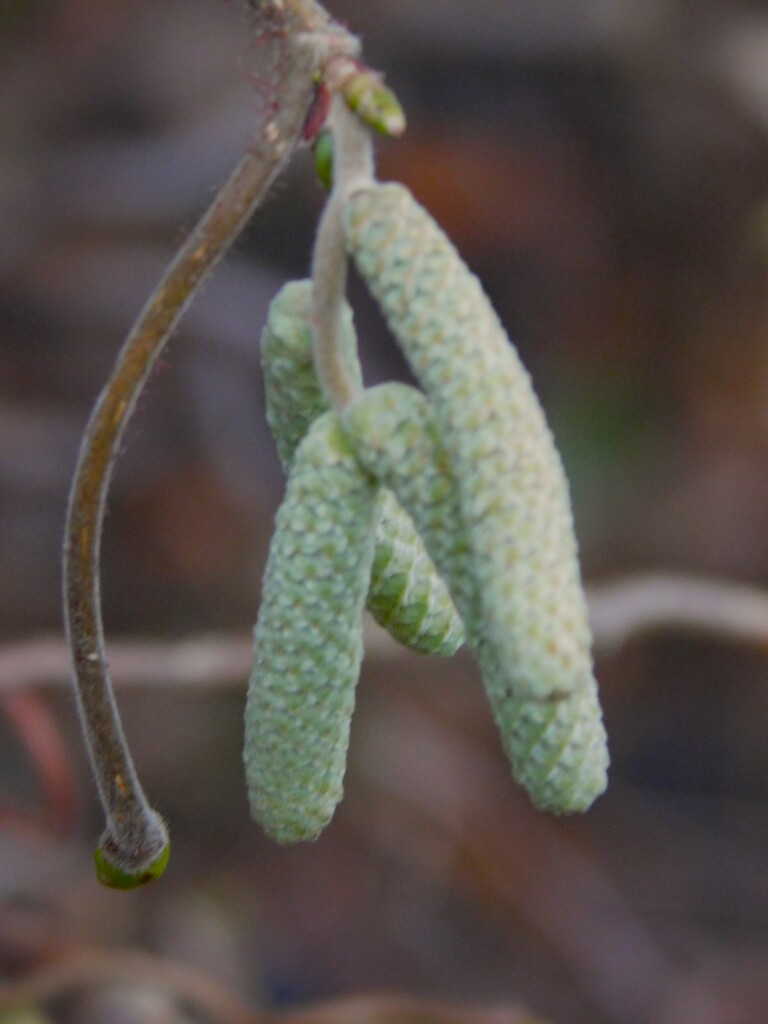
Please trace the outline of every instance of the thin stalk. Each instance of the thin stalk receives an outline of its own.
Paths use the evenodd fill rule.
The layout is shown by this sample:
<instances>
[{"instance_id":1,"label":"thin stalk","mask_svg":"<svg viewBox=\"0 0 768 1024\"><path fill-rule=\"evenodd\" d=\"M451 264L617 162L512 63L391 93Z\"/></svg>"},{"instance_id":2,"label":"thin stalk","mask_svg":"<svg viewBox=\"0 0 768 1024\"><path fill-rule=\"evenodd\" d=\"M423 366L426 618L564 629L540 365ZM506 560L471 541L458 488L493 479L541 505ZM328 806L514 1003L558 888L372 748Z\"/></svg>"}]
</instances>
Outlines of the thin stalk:
<instances>
[{"instance_id":1,"label":"thin stalk","mask_svg":"<svg viewBox=\"0 0 768 1024\"><path fill-rule=\"evenodd\" d=\"M70 495L64 547L64 600L66 627L72 657L79 710L99 794L106 816L106 828L95 856L100 880L117 887L133 887L161 874L167 861L168 837L165 825L149 804L137 776L123 732L105 657L100 601L100 545L106 498L115 459L140 393L162 349L202 281L241 230L287 160L300 133L313 95L313 75L332 52L355 50L357 42L333 23L319 25L322 8L313 3L305 5L313 20L308 24L302 23L294 3L287 12L280 2L263 5L272 30L281 37L279 108L218 194L171 264L132 329L86 428Z\"/></svg>"},{"instance_id":2,"label":"thin stalk","mask_svg":"<svg viewBox=\"0 0 768 1024\"><path fill-rule=\"evenodd\" d=\"M347 195L357 187L371 182L374 174L373 145L370 131L349 108L339 93L333 93L329 120L333 141L333 187L318 227L312 261L313 299L312 327L313 331L313 357L317 375L330 406L337 411L344 409L359 393L359 387L348 371L348 364L339 345L341 317L347 282L347 259L342 222L343 205Z\"/></svg>"}]
</instances>

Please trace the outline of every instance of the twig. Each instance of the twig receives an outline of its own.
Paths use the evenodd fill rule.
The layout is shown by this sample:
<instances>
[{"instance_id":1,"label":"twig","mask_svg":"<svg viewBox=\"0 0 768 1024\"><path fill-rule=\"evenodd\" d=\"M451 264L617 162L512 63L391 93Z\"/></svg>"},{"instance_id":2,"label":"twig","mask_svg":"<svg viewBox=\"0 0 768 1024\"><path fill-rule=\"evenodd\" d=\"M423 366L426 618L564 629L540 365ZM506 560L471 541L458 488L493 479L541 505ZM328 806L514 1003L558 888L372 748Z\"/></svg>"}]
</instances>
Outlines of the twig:
<instances>
[{"instance_id":1,"label":"twig","mask_svg":"<svg viewBox=\"0 0 768 1024\"><path fill-rule=\"evenodd\" d=\"M768 647L768 594L761 589L723 581L668 574L653 574L628 577L588 588L590 615L598 651L614 651L634 638L658 632L689 632L759 647ZM110 643L110 668L120 689L157 687L205 692L245 685L252 663L252 638L247 634L199 636L179 641L162 641L141 637ZM24 641L0 645L0 694L38 686L60 686L68 680L68 647L58 635L44 635ZM410 656L385 632L368 621L365 636L366 652L375 659L393 659Z\"/></svg>"},{"instance_id":2,"label":"twig","mask_svg":"<svg viewBox=\"0 0 768 1024\"><path fill-rule=\"evenodd\" d=\"M314 90L313 75L333 51L356 51L356 40L330 21L324 9L312 0L269 0L258 5L257 17L282 43L278 104L247 155L243 158L173 262L133 328L86 428L70 499L66 531L64 571L65 616L75 673L80 713L97 784L106 817L106 828L96 856L101 879L109 884L127 886L150 880L164 870L169 840L163 822L150 807L138 779L124 737L107 670L99 598L99 557L106 496L114 463L130 416L154 363L200 283L237 236L283 166L301 132Z\"/></svg>"},{"instance_id":3,"label":"twig","mask_svg":"<svg viewBox=\"0 0 768 1024\"><path fill-rule=\"evenodd\" d=\"M201 636L178 641L162 641L146 638L138 638L110 643L110 670L116 684L120 690L136 688L179 689L185 692L206 692L245 686L252 667L253 641L250 633ZM33 687L61 686L69 682L69 653L67 644L60 636L47 634L25 641L0 646L0 695ZM389 659L408 657L408 653L385 631L368 620L365 629L365 648L374 658Z\"/></svg>"},{"instance_id":4,"label":"twig","mask_svg":"<svg viewBox=\"0 0 768 1024\"><path fill-rule=\"evenodd\" d=\"M650 573L590 587L588 591L590 618L598 647L607 650L618 649L634 638L657 632L694 633L732 642L742 643L762 649L768 647L768 593L762 589L743 584L714 579L668 573Z\"/></svg>"}]
</instances>

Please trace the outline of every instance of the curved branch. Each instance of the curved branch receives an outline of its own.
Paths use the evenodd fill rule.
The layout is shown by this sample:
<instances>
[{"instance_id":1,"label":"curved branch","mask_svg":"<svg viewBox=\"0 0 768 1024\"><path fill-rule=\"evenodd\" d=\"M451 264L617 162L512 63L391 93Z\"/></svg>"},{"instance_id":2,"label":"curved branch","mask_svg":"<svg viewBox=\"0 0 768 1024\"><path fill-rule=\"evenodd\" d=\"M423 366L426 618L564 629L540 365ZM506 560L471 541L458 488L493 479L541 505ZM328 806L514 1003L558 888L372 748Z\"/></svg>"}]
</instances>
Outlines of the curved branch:
<instances>
[{"instance_id":1,"label":"curved branch","mask_svg":"<svg viewBox=\"0 0 768 1024\"><path fill-rule=\"evenodd\" d=\"M633 575L612 582L592 585L588 590L590 619L598 646L608 650L620 648L631 639L659 632L694 633L768 650L768 591L754 586L712 578L666 572Z\"/></svg>"},{"instance_id":2,"label":"curved branch","mask_svg":"<svg viewBox=\"0 0 768 1024\"><path fill-rule=\"evenodd\" d=\"M129 638L110 642L110 671L120 691L135 689L181 690L188 694L204 694L243 686L252 667L253 641L251 632L226 634L203 634L179 640L162 640L146 637ZM34 687L57 688L68 683L68 646L58 635L44 634L30 639L0 645L0 697ZM407 651L371 619L366 619L364 626L365 651L374 658L390 661L409 657Z\"/></svg>"},{"instance_id":3,"label":"curved branch","mask_svg":"<svg viewBox=\"0 0 768 1024\"><path fill-rule=\"evenodd\" d=\"M596 649L601 652L617 650L630 640L655 633L693 633L768 650L768 592L762 589L728 581L664 573L648 573L587 586L588 602ZM250 670L252 659L252 637L247 634L202 635L174 641L137 637L110 644L110 665L120 689L171 688L200 693L240 686ZM67 648L57 635L42 635L31 639L0 645L0 696L33 687L58 687L65 682L67 671ZM392 639L386 631L366 621L365 649L373 658L391 661L408 657L408 652Z\"/></svg>"},{"instance_id":4,"label":"curved branch","mask_svg":"<svg viewBox=\"0 0 768 1024\"><path fill-rule=\"evenodd\" d=\"M285 163L300 133L313 95L313 74L332 51L354 49L357 41L323 17L323 8L314 3L264 3L259 13L282 44L278 108L177 255L139 317L120 354L111 377L97 403L86 430L71 491L66 528L64 559L65 616L75 675L79 710L100 796L108 824L96 856L102 881L127 888L162 873L167 857L168 841L165 826L149 805L141 787L125 741L108 674L104 650L99 591L99 556L106 497L114 462L135 404L158 356L201 282L239 233Z\"/></svg>"}]
</instances>

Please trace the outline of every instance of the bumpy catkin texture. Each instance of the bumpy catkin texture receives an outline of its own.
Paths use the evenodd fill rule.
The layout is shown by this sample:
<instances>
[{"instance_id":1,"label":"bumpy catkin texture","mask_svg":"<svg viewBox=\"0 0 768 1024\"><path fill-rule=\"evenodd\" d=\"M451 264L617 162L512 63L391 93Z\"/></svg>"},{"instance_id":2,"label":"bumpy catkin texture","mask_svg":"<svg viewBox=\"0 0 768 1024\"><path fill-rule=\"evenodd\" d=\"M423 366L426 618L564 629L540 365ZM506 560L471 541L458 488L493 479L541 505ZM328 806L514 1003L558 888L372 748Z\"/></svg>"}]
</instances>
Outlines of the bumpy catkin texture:
<instances>
[{"instance_id":1,"label":"bumpy catkin texture","mask_svg":"<svg viewBox=\"0 0 768 1024\"><path fill-rule=\"evenodd\" d=\"M464 642L463 626L443 581L435 570L411 521L390 492L382 490L379 499L379 520L376 549L367 604L377 621L401 643L418 652L451 656ZM287 471L297 447L314 420L329 409L313 365L310 321L312 297L311 280L287 283L271 303L261 343L268 422L276 442L281 461ZM339 342L350 377L362 388L362 378L351 311L345 304Z\"/></svg>"},{"instance_id":2,"label":"bumpy catkin texture","mask_svg":"<svg viewBox=\"0 0 768 1024\"><path fill-rule=\"evenodd\" d=\"M501 664L514 666L513 691L521 697L543 698L581 690L591 680L590 634L580 577L567 482L549 430L527 374L480 285L441 230L403 186L373 184L351 197L344 213L348 249L429 398L457 483L491 643Z\"/></svg>"},{"instance_id":3,"label":"bumpy catkin texture","mask_svg":"<svg viewBox=\"0 0 768 1024\"><path fill-rule=\"evenodd\" d=\"M246 704L244 761L252 815L278 843L314 839L328 822L341 796L354 696L362 655L362 614L373 558L378 484L362 470L332 412L316 420L296 452L269 552L255 637L255 661Z\"/></svg>"},{"instance_id":4,"label":"bumpy catkin texture","mask_svg":"<svg viewBox=\"0 0 768 1024\"><path fill-rule=\"evenodd\" d=\"M309 279L286 283L271 302L261 340L261 358L265 384L266 416L284 469L288 469L298 446L314 420L330 408L323 394L313 365L311 327L312 283ZM339 341L347 371L362 390L362 373L357 354L357 342L350 306L344 304Z\"/></svg>"},{"instance_id":5,"label":"bumpy catkin texture","mask_svg":"<svg viewBox=\"0 0 768 1024\"><path fill-rule=\"evenodd\" d=\"M403 385L391 384L370 389L344 412L341 422L364 468L393 491L414 520L432 558L448 584L465 623L468 640L479 661L484 682L516 779L526 788L537 807L559 813L585 810L605 788L608 762L607 746L595 681L591 672L570 695L543 701L518 697L514 688L515 666L502 663L486 637L484 609L480 601L470 547L448 454L440 440L439 428L423 395ZM559 624L545 621L541 627L544 637Z\"/></svg>"},{"instance_id":6,"label":"bumpy catkin texture","mask_svg":"<svg viewBox=\"0 0 768 1024\"><path fill-rule=\"evenodd\" d=\"M428 555L412 521L388 489L382 489L380 496L380 516L367 606L379 624L401 643L418 653L451 656L465 641L464 626L445 584Z\"/></svg>"}]
</instances>

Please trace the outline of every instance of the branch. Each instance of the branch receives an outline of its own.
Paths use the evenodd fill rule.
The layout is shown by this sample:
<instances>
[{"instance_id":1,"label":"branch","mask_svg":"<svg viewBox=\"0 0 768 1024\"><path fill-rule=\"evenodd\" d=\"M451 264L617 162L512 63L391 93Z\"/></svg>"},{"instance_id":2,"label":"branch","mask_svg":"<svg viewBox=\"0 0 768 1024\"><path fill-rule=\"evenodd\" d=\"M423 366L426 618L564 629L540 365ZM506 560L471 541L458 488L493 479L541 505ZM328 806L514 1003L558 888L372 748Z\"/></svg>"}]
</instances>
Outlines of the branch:
<instances>
[{"instance_id":1,"label":"branch","mask_svg":"<svg viewBox=\"0 0 768 1024\"><path fill-rule=\"evenodd\" d=\"M605 650L616 650L635 638L661 632L693 633L768 650L768 593L761 588L714 579L668 573L647 573L588 588L590 618L597 646Z\"/></svg>"},{"instance_id":2,"label":"branch","mask_svg":"<svg viewBox=\"0 0 768 1024\"><path fill-rule=\"evenodd\" d=\"M633 575L611 582L587 587L590 616L597 652L612 652L636 638L662 632L686 632L768 649L768 593L753 586L661 572L644 575ZM143 637L110 644L110 667L121 690L151 688L206 692L244 685L252 665L252 637L246 634L204 635L178 641L159 641ZM46 635L0 646L0 694L6 694L32 687L60 686L66 682L69 673L68 646L58 635ZM410 655L384 631L367 620L365 635L366 652L375 659L393 660Z\"/></svg>"},{"instance_id":3,"label":"branch","mask_svg":"<svg viewBox=\"0 0 768 1024\"><path fill-rule=\"evenodd\" d=\"M106 497L114 462L136 403L153 366L183 312L203 280L241 230L283 166L300 135L315 91L313 77L331 54L357 52L357 41L333 22L315 0L268 0L247 6L253 11L259 33L280 40L277 105L252 145L176 257L138 319L118 357L117 363L87 426L70 497L65 540L64 571L65 618L75 672L79 710L107 825L95 857L101 881L119 887L132 887L163 873L168 853L168 836L163 822L150 807L138 779L126 743L107 670L100 608L99 579L100 544Z\"/></svg>"},{"instance_id":4,"label":"branch","mask_svg":"<svg viewBox=\"0 0 768 1024\"><path fill-rule=\"evenodd\" d=\"M250 633L223 635L205 635L178 641L162 641L142 637L110 643L110 671L120 689L179 689L187 692L206 692L245 686L253 662L253 640ZM69 648L59 635L43 635L32 639L0 646L0 694L7 694L33 687L57 687L69 683ZM366 652L376 658L393 660L409 653L391 638L386 631L367 620L364 635Z\"/></svg>"}]
</instances>

